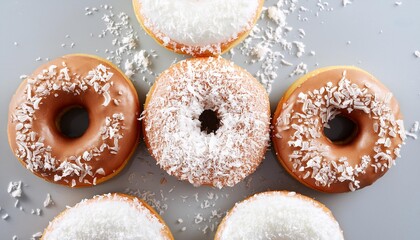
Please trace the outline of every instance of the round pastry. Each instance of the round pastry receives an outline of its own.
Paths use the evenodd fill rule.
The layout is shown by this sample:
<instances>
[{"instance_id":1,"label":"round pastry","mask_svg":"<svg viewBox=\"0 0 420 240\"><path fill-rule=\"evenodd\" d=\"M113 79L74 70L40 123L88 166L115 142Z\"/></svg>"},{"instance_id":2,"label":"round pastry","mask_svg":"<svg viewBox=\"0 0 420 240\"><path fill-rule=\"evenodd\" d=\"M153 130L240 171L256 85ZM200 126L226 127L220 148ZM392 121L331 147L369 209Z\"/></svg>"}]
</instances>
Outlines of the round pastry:
<instances>
[{"instance_id":1,"label":"round pastry","mask_svg":"<svg viewBox=\"0 0 420 240\"><path fill-rule=\"evenodd\" d=\"M133 7L138 20L148 34L154 38L157 42L170 50L180 53L196 56L210 56L219 55L227 51L245 38L257 21L262 10L264 0L249 0L245 1L241 0L216 0L206 1L186 0L182 1L164 0L156 0L152 1L142 0L133 0Z\"/></svg>"},{"instance_id":2,"label":"round pastry","mask_svg":"<svg viewBox=\"0 0 420 240\"><path fill-rule=\"evenodd\" d=\"M227 214L223 219L218 228L216 233L215 240L256 239L280 239L303 240L312 239L335 240L340 240L344 239L343 234L337 222L329 209L319 202L307 197L293 192L281 191L272 191L256 194L236 204Z\"/></svg>"},{"instance_id":3,"label":"round pastry","mask_svg":"<svg viewBox=\"0 0 420 240\"><path fill-rule=\"evenodd\" d=\"M63 240L86 239L111 239L115 240L138 239L171 240L173 237L170 230L158 213L144 201L136 197L115 193L96 196L91 199L85 199L73 207L65 210L52 220L43 232L42 240L54 240L58 239Z\"/></svg>"},{"instance_id":4,"label":"round pastry","mask_svg":"<svg viewBox=\"0 0 420 240\"><path fill-rule=\"evenodd\" d=\"M197 58L185 60L173 65L157 78L146 98L143 125L144 138L150 152L160 166L170 174L182 180L187 180L196 186L201 185L211 185L219 188L234 185L256 170L263 158L269 141L269 131L270 111L268 94L259 82L247 71L222 58Z\"/></svg>"},{"instance_id":5,"label":"round pastry","mask_svg":"<svg viewBox=\"0 0 420 240\"><path fill-rule=\"evenodd\" d=\"M140 110L137 93L129 79L115 66L109 62L97 57L77 54L64 56L47 63L35 70L33 74L25 79L12 97L9 109L8 132L9 143L12 150L23 165L38 176L48 181L73 187L91 186L106 181L120 172L126 164L138 143L140 128L138 121ZM61 116L67 111L77 107L85 108L89 117L89 126L82 136L75 138L68 137L62 133L59 124Z\"/></svg>"},{"instance_id":6,"label":"round pastry","mask_svg":"<svg viewBox=\"0 0 420 240\"><path fill-rule=\"evenodd\" d=\"M395 158L400 156L400 149L405 139L405 132L399 105L388 89L374 77L368 73L355 67L343 66L336 66L319 69L309 73L297 81L288 89L279 103L272 121L273 127L273 144L280 162L293 177L307 186L320 191L332 193L351 191L370 185L383 175L395 163ZM324 128L329 127L329 122L338 115L353 122L356 127L352 134L342 141L331 141L324 133Z\"/></svg>"}]
</instances>

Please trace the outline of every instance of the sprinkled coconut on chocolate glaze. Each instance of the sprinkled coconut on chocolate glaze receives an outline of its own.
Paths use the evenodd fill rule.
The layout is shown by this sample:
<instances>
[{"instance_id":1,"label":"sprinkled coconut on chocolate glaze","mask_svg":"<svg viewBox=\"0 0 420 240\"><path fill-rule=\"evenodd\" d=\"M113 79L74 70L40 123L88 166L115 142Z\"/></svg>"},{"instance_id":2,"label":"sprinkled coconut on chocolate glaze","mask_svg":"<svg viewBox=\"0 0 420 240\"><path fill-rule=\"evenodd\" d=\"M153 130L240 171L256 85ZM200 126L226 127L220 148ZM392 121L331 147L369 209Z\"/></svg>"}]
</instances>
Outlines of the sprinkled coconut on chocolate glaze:
<instances>
[{"instance_id":1,"label":"sprinkled coconut on chocolate glaze","mask_svg":"<svg viewBox=\"0 0 420 240\"><path fill-rule=\"evenodd\" d=\"M399 116L391 106L392 92L386 92L382 95L378 94L378 87L366 82L363 87L356 84L346 76L346 70L343 71L341 80L336 84L329 82L320 88L315 87L307 92L299 91L296 102L286 101L282 107L282 111L275 124L276 138L285 138L290 149L287 159L282 159L291 165L291 171L296 173L304 179L310 178L314 180L316 186L329 187L338 183L348 183L349 190L353 191L373 182L368 182L361 183L360 179L368 170L379 177L395 164L395 158L400 156L400 149L406 137L402 119L395 119ZM322 132L324 127L329 127L328 122L341 113L351 114L358 111L368 116L373 125L369 127L375 135L369 136L374 142L373 150L368 148L363 152L358 152L360 159L349 159L353 157L348 151L346 155L340 156L336 159L332 159L332 145L325 144L319 139L324 138ZM320 76L313 81L321 81Z\"/></svg>"},{"instance_id":2,"label":"sprinkled coconut on chocolate glaze","mask_svg":"<svg viewBox=\"0 0 420 240\"><path fill-rule=\"evenodd\" d=\"M269 140L269 123L270 115L268 97L263 87L248 73L228 61L221 58L201 58L182 61L174 65L160 75L150 93L150 101L145 105L144 119L145 141L149 143L150 151L160 166L170 174L196 185L206 184L218 187L235 185L256 169L263 157ZM199 115L206 110L212 110L216 112L220 121L220 127L214 132L208 133L200 130Z\"/></svg>"},{"instance_id":3,"label":"sprinkled coconut on chocolate glaze","mask_svg":"<svg viewBox=\"0 0 420 240\"><path fill-rule=\"evenodd\" d=\"M78 72L71 72L65 61L60 65L51 65L36 75L26 79L22 86L26 96L16 95L12 101L10 123L13 128L16 142L12 144L16 155L29 170L51 181L59 182L72 187L83 185L95 185L97 180L111 174L115 171L97 163L105 160L102 155L107 152L107 157L117 155L120 149L120 141L123 137L122 131L125 127L124 109L115 107L110 110L109 106L118 105L121 100L128 104L126 99L115 93L114 80L120 80L120 76L114 79L114 74L109 68L102 64L97 65L94 69L87 71L85 76L81 76ZM53 106L48 102L55 101L60 102L64 96L71 96L89 101L84 97L87 92L91 94L97 94L98 104L109 110L101 110L105 114L110 114L100 121L104 123L98 129L96 144L92 142L86 143L86 150L74 149L82 153L74 155L67 155L57 158L57 154L62 154L60 149L54 149L54 142L46 143L47 138L52 137L45 133L43 125L40 121L47 121L45 116L41 116L38 112L41 108L45 109ZM68 148L72 148L72 144L68 144ZM82 58L78 57L84 61L90 61ZM48 101L47 105L44 101Z\"/></svg>"}]
</instances>

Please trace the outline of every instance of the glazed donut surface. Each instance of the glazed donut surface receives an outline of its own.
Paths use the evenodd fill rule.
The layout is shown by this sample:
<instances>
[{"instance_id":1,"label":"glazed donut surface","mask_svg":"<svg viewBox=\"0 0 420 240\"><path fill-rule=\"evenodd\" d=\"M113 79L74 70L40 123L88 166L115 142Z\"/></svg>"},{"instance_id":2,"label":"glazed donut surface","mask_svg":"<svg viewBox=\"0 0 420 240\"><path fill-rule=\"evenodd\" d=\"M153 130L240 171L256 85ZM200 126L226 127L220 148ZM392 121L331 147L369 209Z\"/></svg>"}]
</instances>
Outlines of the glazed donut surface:
<instances>
[{"instance_id":1,"label":"glazed donut surface","mask_svg":"<svg viewBox=\"0 0 420 240\"><path fill-rule=\"evenodd\" d=\"M133 4L136 15L143 28L160 44L172 51L197 56L210 56L219 55L227 51L247 36L249 32L259 17L261 12L264 0L231 0L227 1L223 0L198 1L192 0L175 1L171 0L156 0L152 1L142 0L133 0Z\"/></svg>"},{"instance_id":2,"label":"glazed donut surface","mask_svg":"<svg viewBox=\"0 0 420 240\"><path fill-rule=\"evenodd\" d=\"M169 240L173 239L172 235L170 230L162 219L149 205L139 198L118 193L95 196L91 199L85 199L73 207L66 209L50 222L48 226L43 232L42 240L67 240L84 239L101 240L108 239L117 240L138 239Z\"/></svg>"},{"instance_id":3,"label":"glazed donut surface","mask_svg":"<svg viewBox=\"0 0 420 240\"><path fill-rule=\"evenodd\" d=\"M386 87L370 74L356 67L338 66L325 68L313 71L304 76L291 86L280 101L272 121L274 127L273 136L273 144L280 162L291 175L304 184L319 191L328 192L341 192L352 191L370 185L383 175L394 164L395 158L400 156L399 152L405 138L405 132L399 106L392 94ZM324 135L324 127L328 127L328 122L338 115L343 116L351 120L356 124L358 129L353 138L343 143L334 143Z\"/></svg>"},{"instance_id":4,"label":"glazed donut surface","mask_svg":"<svg viewBox=\"0 0 420 240\"><path fill-rule=\"evenodd\" d=\"M293 192L279 191L270 191L256 194L236 204L227 214L223 219L218 228L216 233L215 240L265 239L276 239L299 240L317 239L321 240L344 240L343 234L337 222L329 209L322 204L308 197Z\"/></svg>"},{"instance_id":5,"label":"glazed donut surface","mask_svg":"<svg viewBox=\"0 0 420 240\"><path fill-rule=\"evenodd\" d=\"M185 60L175 64L165 71L157 78L146 99L143 126L145 142L150 152L160 166L170 174L182 180L186 180L195 185L212 185L220 188L224 186L233 186L255 170L264 157L269 138L269 128L270 114L268 94L259 82L247 71L222 58L211 58L198 58ZM201 131L200 115L206 110L212 110L216 113L220 121L220 127L214 132Z\"/></svg>"},{"instance_id":6,"label":"glazed donut surface","mask_svg":"<svg viewBox=\"0 0 420 240\"><path fill-rule=\"evenodd\" d=\"M67 55L47 63L40 67L21 84L12 98L9 109L9 121L8 126L9 142L12 150L23 165L38 176L48 181L73 187L90 186L106 181L118 173L124 167L138 143L140 127L138 121L140 109L136 90L122 72L109 62L93 56L83 55ZM62 134L57 123L61 114L71 107L84 107L89 114L89 125L85 133L77 138L69 138Z\"/></svg>"}]
</instances>

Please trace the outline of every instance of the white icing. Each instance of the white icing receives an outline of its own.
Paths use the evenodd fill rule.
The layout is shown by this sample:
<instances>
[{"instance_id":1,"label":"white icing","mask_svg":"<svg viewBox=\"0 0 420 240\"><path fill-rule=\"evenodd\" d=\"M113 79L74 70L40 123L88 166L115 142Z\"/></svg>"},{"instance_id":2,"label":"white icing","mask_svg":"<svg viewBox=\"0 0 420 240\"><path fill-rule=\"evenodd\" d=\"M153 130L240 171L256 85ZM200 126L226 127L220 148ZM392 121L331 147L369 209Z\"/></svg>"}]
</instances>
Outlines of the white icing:
<instances>
[{"instance_id":1,"label":"white icing","mask_svg":"<svg viewBox=\"0 0 420 240\"><path fill-rule=\"evenodd\" d=\"M170 0L139 0L141 7L140 12L145 19L144 25L166 44L171 40L188 46L201 47L211 45L219 45L236 38L241 32L249 30L251 27L259 6L259 0L180 0L176 1Z\"/></svg>"},{"instance_id":2,"label":"white icing","mask_svg":"<svg viewBox=\"0 0 420 240\"><path fill-rule=\"evenodd\" d=\"M126 240L167 239L162 233L164 226L153 213L149 210L136 198L132 201L127 198L116 195L107 194L109 195L99 196L95 197L95 201L89 200L85 200L78 204L74 207L67 210L57 218L51 222L46 233L42 238L46 240L71 240L78 239L101 240L105 239L112 240Z\"/></svg>"},{"instance_id":3,"label":"white icing","mask_svg":"<svg viewBox=\"0 0 420 240\"><path fill-rule=\"evenodd\" d=\"M253 171L258 165L263 157L269 138L269 104L267 94L263 88L258 86L258 82L248 73L240 69L230 62L221 58L205 58L182 61L161 74L155 85L155 90L145 110L144 126L153 156L157 159L158 164L170 174L197 185L204 184L211 184L217 187L232 186L240 181ZM221 127L214 133L201 132L199 117L202 112L208 109L218 112Z\"/></svg>"},{"instance_id":4,"label":"white icing","mask_svg":"<svg viewBox=\"0 0 420 240\"><path fill-rule=\"evenodd\" d=\"M251 239L275 239L280 240L284 239L291 240L342 240L343 236L339 226L335 219L330 215L317 203L303 199L298 195L291 193L287 194L282 192L268 192L258 194L246 200L235 205L232 211L227 217L220 234L220 240Z\"/></svg>"}]
</instances>

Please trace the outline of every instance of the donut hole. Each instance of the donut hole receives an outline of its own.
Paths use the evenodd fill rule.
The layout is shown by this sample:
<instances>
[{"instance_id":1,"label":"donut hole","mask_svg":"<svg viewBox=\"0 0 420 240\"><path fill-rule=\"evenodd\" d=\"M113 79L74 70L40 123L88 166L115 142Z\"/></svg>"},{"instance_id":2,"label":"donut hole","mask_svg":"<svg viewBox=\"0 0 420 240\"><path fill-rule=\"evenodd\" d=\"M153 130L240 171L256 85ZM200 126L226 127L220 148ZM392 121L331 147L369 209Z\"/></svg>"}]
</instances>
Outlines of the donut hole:
<instances>
[{"instance_id":1,"label":"donut hole","mask_svg":"<svg viewBox=\"0 0 420 240\"><path fill-rule=\"evenodd\" d=\"M218 117L218 116L217 112L209 109L205 110L204 110L199 117L199 121L201 122L201 131L208 133L206 134L215 133L219 129L220 125L220 120Z\"/></svg>"},{"instance_id":2,"label":"donut hole","mask_svg":"<svg viewBox=\"0 0 420 240\"><path fill-rule=\"evenodd\" d=\"M333 119L329 121L327 126L324 126L324 131L323 129L324 134L331 142L335 144L342 145L350 143L356 136L358 132L358 125L351 119L346 116L341 115L337 115ZM329 124L329 129L328 127Z\"/></svg>"},{"instance_id":3,"label":"donut hole","mask_svg":"<svg viewBox=\"0 0 420 240\"><path fill-rule=\"evenodd\" d=\"M59 115L56 122L57 123L57 127L60 133L64 136L68 138L78 138L82 136L86 131L89 125L89 115L87 111L84 107L80 106L71 106L62 111Z\"/></svg>"}]
</instances>

